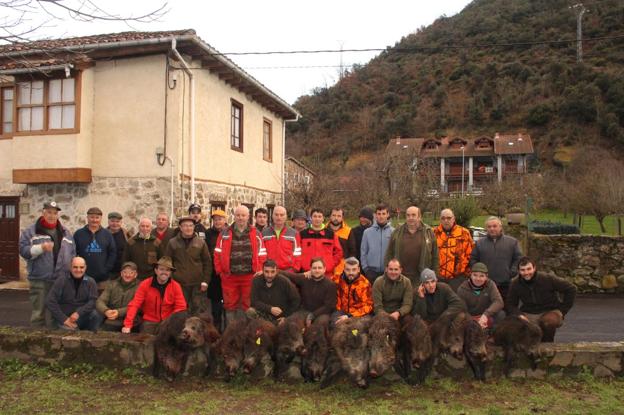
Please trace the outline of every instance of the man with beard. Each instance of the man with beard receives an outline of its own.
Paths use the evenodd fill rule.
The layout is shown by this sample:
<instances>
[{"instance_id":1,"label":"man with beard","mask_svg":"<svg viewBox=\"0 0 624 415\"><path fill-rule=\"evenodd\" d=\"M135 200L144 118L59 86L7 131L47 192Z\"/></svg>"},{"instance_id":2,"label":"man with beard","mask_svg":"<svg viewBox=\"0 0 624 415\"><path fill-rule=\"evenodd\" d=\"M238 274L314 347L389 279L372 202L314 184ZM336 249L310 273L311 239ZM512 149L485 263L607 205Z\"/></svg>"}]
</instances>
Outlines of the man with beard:
<instances>
[{"instance_id":1,"label":"man with beard","mask_svg":"<svg viewBox=\"0 0 624 415\"><path fill-rule=\"evenodd\" d=\"M361 317L373 312L373 306L372 287L368 280L361 274L359 261L353 257L345 260L345 265L343 273L339 276L333 276L332 279L337 287L337 297L336 306L337 310L332 316L332 322L334 325L343 322L352 317Z\"/></svg>"},{"instance_id":2,"label":"man with beard","mask_svg":"<svg viewBox=\"0 0 624 415\"><path fill-rule=\"evenodd\" d=\"M285 276L278 275L276 262L270 259L264 262L261 275L255 276L252 283L251 292L251 307L246 310L246 315L252 318L260 317L273 322L278 323L299 309L300 303L300 296L296 289Z\"/></svg>"}]
</instances>

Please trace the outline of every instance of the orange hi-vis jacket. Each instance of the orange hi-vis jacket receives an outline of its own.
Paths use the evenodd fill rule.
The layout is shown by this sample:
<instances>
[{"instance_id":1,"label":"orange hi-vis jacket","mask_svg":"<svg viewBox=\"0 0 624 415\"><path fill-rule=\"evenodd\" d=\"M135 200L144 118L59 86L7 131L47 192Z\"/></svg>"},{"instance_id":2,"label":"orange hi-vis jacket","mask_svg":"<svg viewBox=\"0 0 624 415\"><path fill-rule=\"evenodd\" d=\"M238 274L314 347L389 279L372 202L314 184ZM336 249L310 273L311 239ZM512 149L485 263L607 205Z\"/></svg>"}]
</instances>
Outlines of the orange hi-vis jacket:
<instances>
[{"instance_id":1,"label":"orange hi-vis jacket","mask_svg":"<svg viewBox=\"0 0 624 415\"><path fill-rule=\"evenodd\" d=\"M343 312L352 317L360 317L372 313L373 309L372 287L369 281L363 275L359 275L355 280L349 283L345 274L333 275L331 279L337 286L337 298L336 309Z\"/></svg>"},{"instance_id":2,"label":"orange hi-vis jacket","mask_svg":"<svg viewBox=\"0 0 624 415\"><path fill-rule=\"evenodd\" d=\"M469 230L456 224L452 228L448 234L443 228L441 224L434 229L438 247L439 261L439 277L447 279L451 279L460 276L468 276L470 271L469 264L471 253L474 247L474 243Z\"/></svg>"}]
</instances>

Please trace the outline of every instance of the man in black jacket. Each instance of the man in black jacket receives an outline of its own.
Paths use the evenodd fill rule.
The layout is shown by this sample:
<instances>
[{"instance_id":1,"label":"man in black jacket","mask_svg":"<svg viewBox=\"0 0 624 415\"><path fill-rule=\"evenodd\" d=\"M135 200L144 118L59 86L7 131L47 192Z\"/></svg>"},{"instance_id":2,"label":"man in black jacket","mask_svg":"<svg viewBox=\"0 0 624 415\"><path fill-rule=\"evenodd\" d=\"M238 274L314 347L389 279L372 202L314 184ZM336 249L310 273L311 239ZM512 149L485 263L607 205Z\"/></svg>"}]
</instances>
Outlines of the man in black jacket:
<instances>
[{"instance_id":1,"label":"man in black jacket","mask_svg":"<svg viewBox=\"0 0 624 415\"><path fill-rule=\"evenodd\" d=\"M92 207L87 212L87 225L77 230L74 234L74 239L76 247L76 255L85 259L91 277L95 279L100 286L99 288L104 289L104 284L108 280L113 269L117 258L117 251L115 242L113 236L110 231L101 226L102 212L98 207Z\"/></svg>"},{"instance_id":2,"label":"man in black jacket","mask_svg":"<svg viewBox=\"0 0 624 415\"><path fill-rule=\"evenodd\" d=\"M576 287L571 283L561 278L537 272L533 262L529 257L524 257L519 260L518 270L519 276L512 280L505 304L506 309L509 314L514 314L539 324L543 331L542 342L554 342L555 330L563 324L564 317L573 305L576 293Z\"/></svg>"}]
</instances>

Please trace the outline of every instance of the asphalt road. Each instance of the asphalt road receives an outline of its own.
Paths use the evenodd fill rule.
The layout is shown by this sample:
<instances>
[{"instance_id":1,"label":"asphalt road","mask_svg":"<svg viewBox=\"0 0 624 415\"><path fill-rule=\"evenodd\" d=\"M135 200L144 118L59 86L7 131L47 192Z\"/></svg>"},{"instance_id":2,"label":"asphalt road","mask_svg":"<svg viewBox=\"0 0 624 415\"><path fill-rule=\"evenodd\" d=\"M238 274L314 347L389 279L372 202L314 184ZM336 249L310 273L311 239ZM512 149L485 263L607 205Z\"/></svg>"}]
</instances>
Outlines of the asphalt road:
<instances>
[{"instance_id":1,"label":"asphalt road","mask_svg":"<svg viewBox=\"0 0 624 415\"><path fill-rule=\"evenodd\" d=\"M586 341L624 341L624 298L609 296L597 296L578 296L574 306L566 317L563 327L557 331L555 341L560 343ZM5 325L19 327L25 327L29 325L30 306L27 290L0 290L0 325Z\"/></svg>"}]
</instances>

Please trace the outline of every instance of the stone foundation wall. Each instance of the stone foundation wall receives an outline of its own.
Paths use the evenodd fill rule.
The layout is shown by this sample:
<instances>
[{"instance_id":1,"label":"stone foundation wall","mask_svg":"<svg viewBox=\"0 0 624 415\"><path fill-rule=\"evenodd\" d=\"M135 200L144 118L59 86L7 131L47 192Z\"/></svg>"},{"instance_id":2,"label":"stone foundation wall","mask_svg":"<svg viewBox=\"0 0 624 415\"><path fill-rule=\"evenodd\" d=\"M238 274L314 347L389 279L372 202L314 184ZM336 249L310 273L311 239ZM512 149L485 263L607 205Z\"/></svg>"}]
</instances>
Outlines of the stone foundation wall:
<instances>
[{"instance_id":1,"label":"stone foundation wall","mask_svg":"<svg viewBox=\"0 0 624 415\"><path fill-rule=\"evenodd\" d=\"M70 365L85 363L97 366L120 369L128 367L147 371L153 363L153 337L145 334L127 335L112 333L92 333L88 332L70 333L41 331L19 328L0 327L0 359L16 358L21 360ZM597 342L595 343L556 344L541 344L539 351L540 355L536 369L531 369L528 360L520 358L510 374L511 377L528 378L542 378L562 376L572 376L586 371L597 377L624 376L624 342ZM472 379L472 373L466 361L444 356L437 360L432 374L433 378L448 377L455 379ZM497 378L503 376L503 365L502 350L497 347L492 347L487 368L487 378ZM187 367L187 374L195 375L203 373L205 362L202 354L198 352L192 356ZM303 381L298 370L298 359L294 360L288 372L287 380L291 382ZM252 378L262 378L271 376L265 365L252 373ZM400 381L398 376L392 369L381 380ZM220 378L222 371L218 360L213 377Z\"/></svg>"},{"instance_id":2,"label":"stone foundation wall","mask_svg":"<svg viewBox=\"0 0 624 415\"><path fill-rule=\"evenodd\" d=\"M595 293L624 293L624 237L580 235L544 235L530 234L529 241L529 255L535 259L540 270L562 277L574 283L578 288L580 292Z\"/></svg>"}]
</instances>

